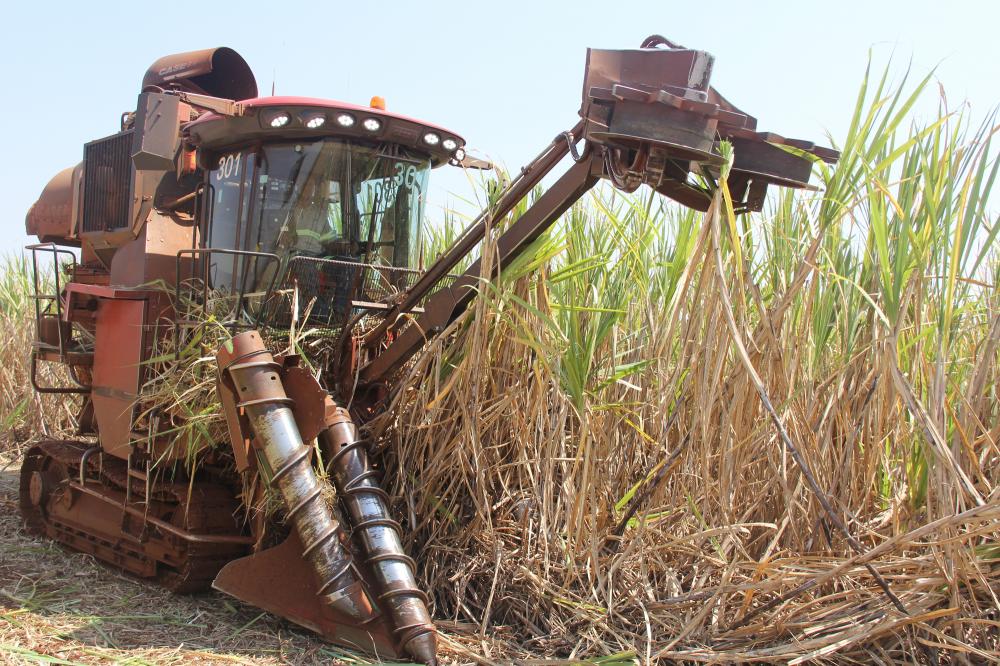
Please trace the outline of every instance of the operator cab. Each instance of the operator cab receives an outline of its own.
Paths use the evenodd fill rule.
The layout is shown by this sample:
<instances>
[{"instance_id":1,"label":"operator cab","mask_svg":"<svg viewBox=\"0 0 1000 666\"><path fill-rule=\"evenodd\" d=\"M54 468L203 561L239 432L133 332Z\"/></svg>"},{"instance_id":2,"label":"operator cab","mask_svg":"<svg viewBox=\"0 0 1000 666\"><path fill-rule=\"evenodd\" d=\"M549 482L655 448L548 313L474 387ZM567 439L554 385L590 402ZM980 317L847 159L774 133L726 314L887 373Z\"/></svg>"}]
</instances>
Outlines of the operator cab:
<instances>
[{"instance_id":1,"label":"operator cab","mask_svg":"<svg viewBox=\"0 0 1000 666\"><path fill-rule=\"evenodd\" d=\"M465 158L464 140L451 131L371 107L361 107L333 101L273 96L240 102L238 115L206 114L185 127L186 140L198 149L198 159L205 172L201 234L207 254L209 286L216 292L266 297L275 292L290 294L294 287L301 309L309 308L314 323L340 324L359 303L377 310L393 294L412 284L421 262L421 231L430 169L446 162L458 164Z\"/></svg>"}]
</instances>

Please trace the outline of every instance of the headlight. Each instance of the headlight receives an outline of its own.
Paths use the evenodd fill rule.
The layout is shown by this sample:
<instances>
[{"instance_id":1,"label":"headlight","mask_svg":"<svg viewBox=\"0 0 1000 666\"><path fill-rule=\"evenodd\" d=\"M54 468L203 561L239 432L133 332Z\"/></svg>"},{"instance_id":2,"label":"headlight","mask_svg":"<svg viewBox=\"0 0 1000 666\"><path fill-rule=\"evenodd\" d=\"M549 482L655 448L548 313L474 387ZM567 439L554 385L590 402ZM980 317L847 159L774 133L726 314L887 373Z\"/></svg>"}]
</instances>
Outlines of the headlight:
<instances>
[{"instance_id":1,"label":"headlight","mask_svg":"<svg viewBox=\"0 0 1000 666\"><path fill-rule=\"evenodd\" d=\"M305 122L305 126L310 129L316 129L321 127L325 124L326 118L323 114L318 114L307 118Z\"/></svg>"},{"instance_id":2,"label":"headlight","mask_svg":"<svg viewBox=\"0 0 1000 666\"><path fill-rule=\"evenodd\" d=\"M336 122L342 127L348 128L353 126L356 122L354 117L347 113L340 113L336 118Z\"/></svg>"},{"instance_id":3,"label":"headlight","mask_svg":"<svg viewBox=\"0 0 1000 666\"><path fill-rule=\"evenodd\" d=\"M460 162L465 159L466 153L463 148L458 148L453 154L455 160Z\"/></svg>"},{"instance_id":4,"label":"headlight","mask_svg":"<svg viewBox=\"0 0 1000 666\"><path fill-rule=\"evenodd\" d=\"M282 112L272 117L269 123L270 127L275 128L280 128L288 125L292 117L287 113Z\"/></svg>"},{"instance_id":5,"label":"headlight","mask_svg":"<svg viewBox=\"0 0 1000 666\"><path fill-rule=\"evenodd\" d=\"M441 143L443 148L450 152L455 150L458 144L454 139L448 138Z\"/></svg>"},{"instance_id":6,"label":"headlight","mask_svg":"<svg viewBox=\"0 0 1000 666\"><path fill-rule=\"evenodd\" d=\"M432 132L427 132L423 137L423 141L427 144L431 146L435 146L440 142L440 138L437 134Z\"/></svg>"},{"instance_id":7,"label":"headlight","mask_svg":"<svg viewBox=\"0 0 1000 666\"><path fill-rule=\"evenodd\" d=\"M367 131L374 132L378 131L381 127L381 123L378 119L372 118L366 118L363 122L363 126Z\"/></svg>"}]
</instances>

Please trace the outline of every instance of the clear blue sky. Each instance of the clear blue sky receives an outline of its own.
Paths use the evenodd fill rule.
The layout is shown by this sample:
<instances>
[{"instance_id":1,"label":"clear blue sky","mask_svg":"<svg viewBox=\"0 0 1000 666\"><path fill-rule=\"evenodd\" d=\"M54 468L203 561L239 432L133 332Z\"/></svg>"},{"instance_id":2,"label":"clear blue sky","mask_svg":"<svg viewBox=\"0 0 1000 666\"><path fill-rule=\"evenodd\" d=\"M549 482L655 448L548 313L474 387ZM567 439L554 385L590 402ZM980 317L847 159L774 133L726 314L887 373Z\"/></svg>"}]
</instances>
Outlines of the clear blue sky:
<instances>
[{"instance_id":1,"label":"clear blue sky","mask_svg":"<svg viewBox=\"0 0 1000 666\"><path fill-rule=\"evenodd\" d=\"M911 59L918 74L935 66L952 102L968 99L978 117L1000 103L1000 62L994 34L1000 22L1000 2L882 0L702 2L670 0L435 2L211 1L178 3L25 0L7 3L0 26L4 123L0 210L5 227L0 239L0 252L13 252L27 241L22 227L25 213L52 174L81 160L83 143L116 132L121 112L133 109L142 74L153 60L168 53L224 45L239 50L255 71L262 92L269 92L273 80L278 94L317 96L365 104L374 93L385 97L390 109L449 127L463 135L473 149L516 170L560 132L575 123L586 47L628 48L654 32L717 56L713 84L733 102L761 120L759 126L791 137L821 139L827 129L836 137L843 134L870 47L881 65L892 56L901 71ZM440 206L454 197L469 197L471 190L459 170L444 168L434 172L431 217L440 216Z\"/></svg>"}]
</instances>

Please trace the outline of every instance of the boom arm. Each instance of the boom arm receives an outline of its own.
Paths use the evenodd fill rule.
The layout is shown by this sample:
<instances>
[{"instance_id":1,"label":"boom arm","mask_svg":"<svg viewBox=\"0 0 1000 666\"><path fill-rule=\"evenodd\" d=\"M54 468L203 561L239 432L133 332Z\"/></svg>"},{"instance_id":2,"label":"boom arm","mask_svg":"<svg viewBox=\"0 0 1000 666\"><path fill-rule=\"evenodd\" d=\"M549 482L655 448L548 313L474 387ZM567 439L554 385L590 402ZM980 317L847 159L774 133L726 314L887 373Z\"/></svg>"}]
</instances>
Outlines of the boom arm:
<instances>
[{"instance_id":1,"label":"boom arm","mask_svg":"<svg viewBox=\"0 0 1000 666\"><path fill-rule=\"evenodd\" d=\"M434 336L465 309L476 294L483 269L477 260L451 286L435 291L416 318L401 317L428 295L460 260L474 250L494 221L504 218L565 156L573 152L574 164L498 238L496 260L491 278L520 254L603 177L623 191L633 191L644 183L685 206L706 211L711 198L709 189L697 181L714 181L722 161L717 147L720 140L732 141L736 151L729 181L738 211L761 210L768 184L807 188L813 160L836 161L838 153L807 142L756 131L756 120L735 107L708 85L714 60L708 53L676 47L662 37L652 36L637 50L588 50L580 122L569 132L562 133L507 186L495 206L483 212L458 240L408 291L361 343L369 360L360 367L358 377L361 385L384 382ZM582 156L576 154L575 143L582 137L586 142Z\"/></svg>"},{"instance_id":2,"label":"boom arm","mask_svg":"<svg viewBox=\"0 0 1000 666\"><path fill-rule=\"evenodd\" d=\"M481 260L476 260L451 286L435 292L425 306L423 313L400 333L384 351L361 369L359 379L365 383L377 382L390 375L416 353L428 339L439 332L465 309L477 292L482 273ZM495 274L517 257L575 202L596 184L600 177L593 172L601 166L592 153L576 163L498 238ZM481 217L440 261L431 266L424 277L429 278L423 286L418 282L397 309L403 313L424 295L464 256L483 238L491 220L502 218L524 195L515 196L513 191L526 193L553 167L547 162L556 155L564 156L572 139L560 135L545 153L522 173L523 182L507 190L495 210ZM365 340L378 343L385 334L377 329ZM383 331L394 320L387 317L382 327Z\"/></svg>"}]
</instances>

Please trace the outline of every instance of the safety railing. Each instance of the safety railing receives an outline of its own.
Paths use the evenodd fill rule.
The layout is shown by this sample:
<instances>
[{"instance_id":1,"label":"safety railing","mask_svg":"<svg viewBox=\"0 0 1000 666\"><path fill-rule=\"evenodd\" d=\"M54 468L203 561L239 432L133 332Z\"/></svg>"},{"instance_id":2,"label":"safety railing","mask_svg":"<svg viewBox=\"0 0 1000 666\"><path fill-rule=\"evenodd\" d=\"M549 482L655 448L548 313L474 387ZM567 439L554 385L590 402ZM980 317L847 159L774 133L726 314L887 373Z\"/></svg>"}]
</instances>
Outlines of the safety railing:
<instances>
[{"instance_id":1,"label":"safety railing","mask_svg":"<svg viewBox=\"0 0 1000 666\"><path fill-rule=\"evenodd\" d=\"M260 328L266 325L265 315L266 307L273 293L280 271L280 258L272 253L220 248L187 248L177 252L175 265L173 341L175 358L179 357L181 333L182 328L197 329L204 326L210 314L210 303L220 303L224 298L234 303L224 317L216 317L218 324L234 333L243 328ZM211 263L212 255L222 255L247 259L246 263L241 264L241 278L235 281L239 286L233 294L223 295L212 291ZM246 275L252 260L255 274L261 267L259 261L265 261L264 270L273 264L274 268L265 291L248 293L246 289ZM195 308L201 308L203 316L197 319L190 318L191 307L184 307L182 297L186 284L188 293L198 290L201 298L188 299L187 303ZM191 268L190 277L184 278L184 256L190 257ZM251 297L259 297L260 304L255 313L248 305ZM195 278L195 266L200 262L200 278Z\"/></svg>"},{"instance_id":2,"label":"safety railing","mask_svg":"<svg viewBox=\"0 0 1000 666\"><path fill-rule=\"evenodd\" d=\"M286 328L301 312L292 314L293 299L283 297L294 292L310 326L321 327L333 334L352 320L356 322L368 317L376 317L390 310L404 292L418 280L422 272L415 269L304 255L293 256L284 262L274 253L218 248L188 248L176 253L174 291L175 314L173 328L175 359L181 353L181 330L200 328L212 314L215 322L234 333L247 329ZM213 259L216 255L233 258L233 278L224 280L232 291L213 290ZM448 274L437 287L447 287L456 277ZM262 291L258 275L270 275ZM224 304L223 311L210 311L213 304ZM414 313L422 312L422 302L410 309ZM256 291L247 291L248 283L258 287ZM201 316L192 317L192 307ZM185 258L189 262L189 270L185 271Z\"/></svg>"},{"instance_id":3,"label":"safety railing","mask_svg":"<svg viewBox=\"0 0 1000 666\"><path fill-rule=\"evenodd\" d=\"M26 245L25 249L31 251L32 273L32 296L35 320L35 339L30 359L30 380L34 389L40 393L61 394L86 393L90 391L90 387L80 382L70 369L70 375L77 386L42 386L38 380L38 363L41 354L56 352L60 362L67 362L71 353L76 353L72 348L72 328L64 312L62 296L63 289L62 272L67 268L70 275L76 274L76 256L71 250L59 247L53 242ZM39 253L51 259L53 287L53 293L43 293L39 267ZM65 262L60 264L61 257Z\"/></svg>"},{"instance_id":4,"label":"safety railing","mask_svg":"<svg viewBox=\"0 0 1000 666\"><path fill-rule=\"evenodd\" d=\"M300 300L306 302L314 301L309 318L311 324L323 324L336 328L344 325L350 317L365 314L375 316L390 309L401 298L401 294L411 287L423 273L419 270L402 267L390 266L336 259L298 255L289 260L282 284L296 284ZM447 275L438 285L439 289L448 286L456 277ZM410 310L415 313L422 312L422 301Z\"/></svg>"}]
</instances>

